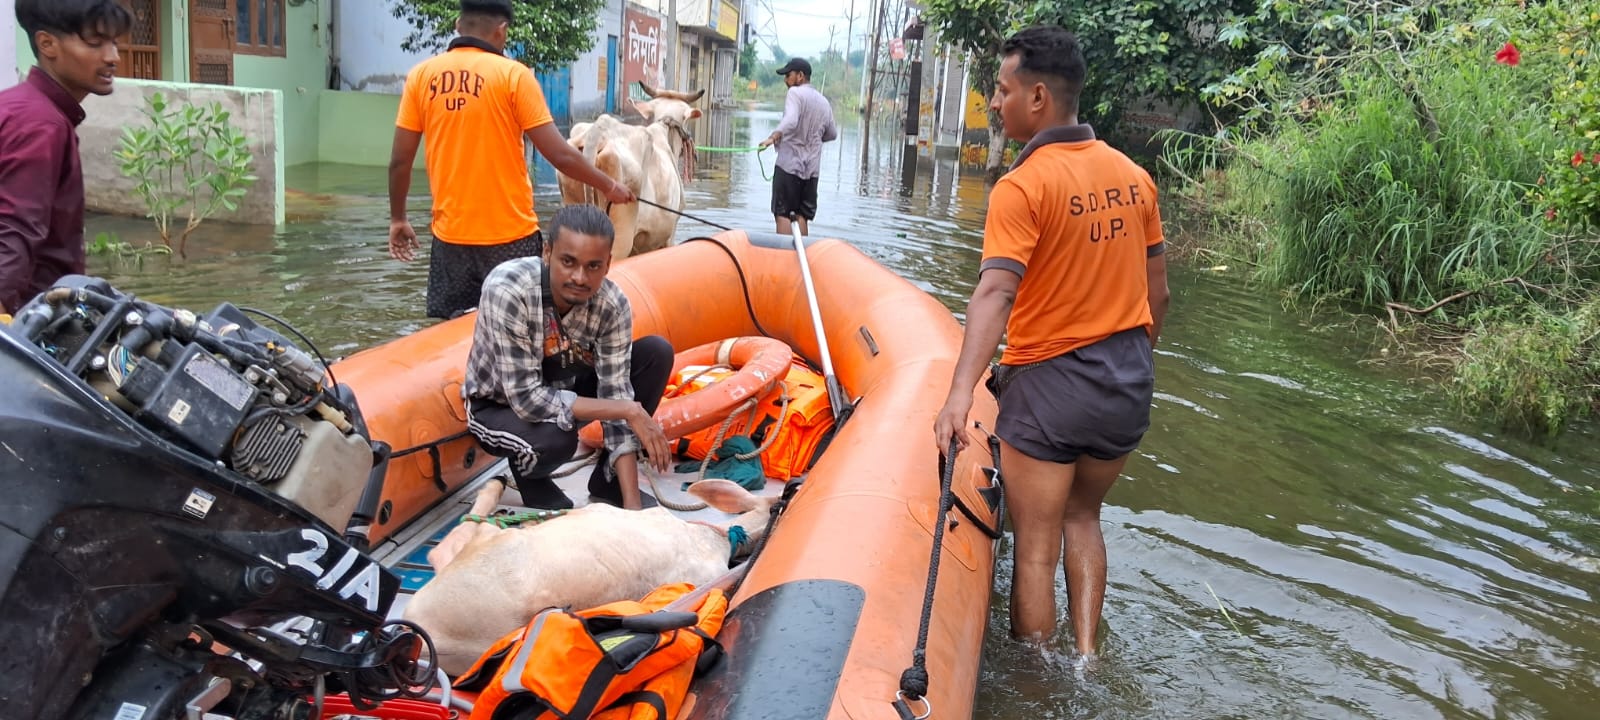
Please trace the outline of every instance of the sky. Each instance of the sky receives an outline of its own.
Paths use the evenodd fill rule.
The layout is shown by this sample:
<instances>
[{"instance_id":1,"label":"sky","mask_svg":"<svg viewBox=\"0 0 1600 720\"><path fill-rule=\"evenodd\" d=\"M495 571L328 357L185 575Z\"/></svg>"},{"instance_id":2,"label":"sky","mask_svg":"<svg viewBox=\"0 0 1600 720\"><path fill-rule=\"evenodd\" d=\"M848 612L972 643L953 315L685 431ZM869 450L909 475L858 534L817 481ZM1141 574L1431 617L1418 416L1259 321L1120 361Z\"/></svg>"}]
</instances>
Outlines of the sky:
<instances>
[{"instance_id":1,"label":"sky","mask_svg":"<svg viewBox=\"0 0 1600 720\"><path fill-rule=\"evenodd\" d=\"M834 26L834 46L842 52L845 48L845 36L853 0L812 0L805 2L794 0L748 0L746 5L757 34L770 40L772 34L776 33L776 42L789 54L815 60L829 45L829 25ZM863 37L869 28L866 18L871 0L854 0L856 20L854 24L852 50L862 48ZM758 53L764 58L770 58L771 54L765 43L757 40ZM774 12L776 17L768 23Z\"/></svg>"}]
</instances>

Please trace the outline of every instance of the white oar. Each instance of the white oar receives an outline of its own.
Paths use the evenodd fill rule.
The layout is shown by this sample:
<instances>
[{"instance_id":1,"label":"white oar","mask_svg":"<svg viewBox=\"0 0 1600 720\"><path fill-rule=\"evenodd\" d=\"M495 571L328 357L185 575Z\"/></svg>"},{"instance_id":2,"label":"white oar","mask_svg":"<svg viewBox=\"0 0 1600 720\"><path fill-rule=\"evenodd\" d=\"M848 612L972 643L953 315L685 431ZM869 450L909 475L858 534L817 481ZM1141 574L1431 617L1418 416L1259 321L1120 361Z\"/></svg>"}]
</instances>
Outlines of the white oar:
<instances>
[{"instance_id":1,"label":"white oar","mask_svg":"<svg viewBox=\"0 0 1600 720\"><path fill-rule=\"evenodd\" d=\"M836 424L842 423L844 415L850 406L849 402L834 372L827 340L807 257L806 250L800 231L800 220L796 213L791 213L790 217L795 249L798 257L803 281L820 353L825 383Z\"/></svg>"}]
</instances>

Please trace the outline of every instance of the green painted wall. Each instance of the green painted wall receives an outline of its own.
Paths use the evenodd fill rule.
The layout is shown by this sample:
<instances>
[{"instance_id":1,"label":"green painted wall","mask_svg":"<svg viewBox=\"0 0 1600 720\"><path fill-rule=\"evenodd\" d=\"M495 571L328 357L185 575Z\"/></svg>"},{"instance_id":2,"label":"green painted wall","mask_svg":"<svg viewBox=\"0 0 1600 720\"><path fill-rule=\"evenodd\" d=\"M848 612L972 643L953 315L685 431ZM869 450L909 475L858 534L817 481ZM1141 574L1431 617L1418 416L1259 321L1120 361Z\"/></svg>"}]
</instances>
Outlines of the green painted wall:
<instances>
[{"instance_id":1,"label":"green painted wall","mask_svg":"<svg viewBox=\"0 0 1600 720\"><path fill-rule=\"evenodd\" d=\"M344 91L323 91L320 103L320 161L358 165L386 167L389 161L400 95ZM419 152L414 168L423 168L423 153Z\"/></svg>"},{"instance_id":2,"label":"green painted wall","mask_svg":"<svg viewBox=\"0 0 1600 720\"><path fill-rule=\"evenodd\" d=\"M328 25L331 6L327 2L312 0L301 5L288 7L286 18L286 57L282 58L235 54L234 85L281 90L284 103L283 146L287 165L318 161L320 126L318 113L328 74Z\"/></svg>"},{"instance_id":3,"label":"green painted wall","mask_svg":"<svg viewBox=\"0 0 1600 720\"><path fill-rule=\"evenodd\" d=\"M36 63L25 32L18 25L15 30L15 47L16 65L19 75L25 75L28 69ZM4 85L9 86L10 82L5 82Z\"/></svg>"},{"instance_id":4,"label":"green painted wall","mask_svg":"<svg viewBox=\"0 0 1600 720\"><path fill-rule=\"evenodd\" d=\"M187 6L187 0L161 0L160 9L164 19L159 30L162 56L161 78L166 82L187 82L189 78L189 29L187 23L187 14L178 11Z\"/></svg>"}]
</instances>

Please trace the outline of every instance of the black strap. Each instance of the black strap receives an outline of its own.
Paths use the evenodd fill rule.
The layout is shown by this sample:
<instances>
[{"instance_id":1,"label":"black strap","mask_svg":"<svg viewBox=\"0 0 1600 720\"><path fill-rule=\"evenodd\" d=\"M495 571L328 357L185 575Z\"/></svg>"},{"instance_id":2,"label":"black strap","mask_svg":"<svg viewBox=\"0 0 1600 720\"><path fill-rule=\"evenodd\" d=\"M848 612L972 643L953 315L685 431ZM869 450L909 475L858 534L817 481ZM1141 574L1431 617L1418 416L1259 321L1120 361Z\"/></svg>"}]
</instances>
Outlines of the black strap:
<instances>
[{"instance_id":1,"label":"black strap","mask_svg":"<svg viewBox=\"0 0 1600 720\"><path fill-rule=\"evenodd\" d=\"M521 641L511 643L483 660L478 666L459 678L452 684L455 688L476 692L485 688L492 677L510 655L512 650L528 639L524 637Z\"/></svg>"},{"instance_id":2,"label":"black strap","mask_svg":"<svg viewBox=\"0 0 1600 720\"><path fill-rule=\"evenodd\" d=\"M409 455L414 453L426 451L429 455L432 466L432 482L440 492L448 491L448 486L443 479L441 454L438 448L444 444L465 438L473 437L469 431L465 430L433 441L394 452L389 455L391 460Z\"/></svg>"},{"instance_id":3,"label":"black strap","mask_svg":"<svg viewBox=\"0 0 1600 720\"><path fill-rule=\"evenodd\" d=\"M603 710L608 710L642 703L651 707L656 713L656 720L668 720L665 702L661 695L653 691L640 690L626 693L621 696L613 703Z\"/></svg>"}]
</instances>

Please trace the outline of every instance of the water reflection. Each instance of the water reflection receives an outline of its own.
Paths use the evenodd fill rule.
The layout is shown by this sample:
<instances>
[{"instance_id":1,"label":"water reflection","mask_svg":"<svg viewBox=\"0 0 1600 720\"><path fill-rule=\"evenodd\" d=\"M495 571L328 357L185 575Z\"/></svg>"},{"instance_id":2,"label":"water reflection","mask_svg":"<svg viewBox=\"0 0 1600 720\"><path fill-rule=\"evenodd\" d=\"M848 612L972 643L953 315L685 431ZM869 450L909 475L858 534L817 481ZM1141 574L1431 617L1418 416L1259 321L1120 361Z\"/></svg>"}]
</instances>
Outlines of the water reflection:
<instances>
[{"instance_id":1,"label":"water reflection","mask_svg":"<svg viewBox=\"0 0 1600 720\"><path fill-rule=\"evenodd\" d=\"M1175 270L1173 313L1161 347L1151 433L1111 495L1103 519L1111 564L1103 657L1089 668L1006 641L1007 559L996 590L979 698L979 718L1291 717L1296 718L1589 718L1600 699L1600 624L1596 623L1600 532L1594 520L1600 460L1593 430L1564 438L1559 448L1534 446L1454 421L1429 394L1355 361L1369 349L1347 333L1310 330L1266 293L1224 275ZM207 225L191 242L190 260L170 269L158 259L142 271L95 258L94 269L150 299L198 308L226 299L260 305L292 320L335 355L421 328L426 263L407 265L387 259L383 169L315 165L291 170L296 222L283 232ZM900 192L898 132L875 128L875 147L860 151L860 130L844 118L843 138L824 153L814 234L844 237L960 312L976 280L986 191L980 171L926 161L909 193ZM718 224L769 230L770 154L703 154L685 209ZM695 131L719 147L749 146L777 125L777 111L715 115ZM133 242L149 235L144 221L98 218L91 230L115 230ZM542 213L558 205L553 173L542 168L535 197ZM713 230L687 219L679 224L679 239Z\"/></svg>"}]
</instances>

